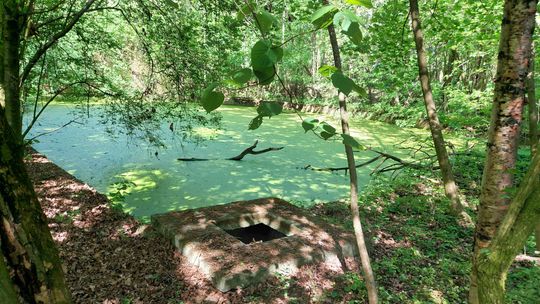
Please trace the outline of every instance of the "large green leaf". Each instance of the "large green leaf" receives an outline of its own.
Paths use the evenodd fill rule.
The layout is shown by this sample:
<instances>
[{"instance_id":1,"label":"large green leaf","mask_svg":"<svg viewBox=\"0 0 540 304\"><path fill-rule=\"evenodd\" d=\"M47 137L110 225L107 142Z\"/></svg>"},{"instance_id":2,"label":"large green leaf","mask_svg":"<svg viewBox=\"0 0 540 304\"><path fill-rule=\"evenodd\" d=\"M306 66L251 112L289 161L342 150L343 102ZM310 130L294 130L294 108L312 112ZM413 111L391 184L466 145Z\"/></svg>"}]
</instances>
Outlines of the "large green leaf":
<instances>
[{"instance_id":1,"label":"large green leaf","mask_svg":"<svg viewBox=\"0 0 540 304\"><path fill-rule=\"evenodd\" d=\"M373 8L373 5L371 0L345 0L345 2L350 4L367 7L368 8Z\"/></svg>"},{"instance_id":2,"label":"large green leaf","mask_svg":"<svg viewBox=\"0 0 540 304\"><path fill-rule=\"evenodd\" d=\"M268 33L277 22L277 19L271 14L265 10L264 9L260 11L255 15L256 21L256 23L260 30L264 33Z\"/></svg>"},{"instance_id":3,"label":"large green leaf","mask_svg":"<svg viewBox=\"0 0 540 304\"><path fill-rule=\"evenodd\" d=\"M278 46L272 46L271 42L267 40L260 40L251 48L251 64L254 70L258 70L261 71L267 68L272 66L281 60L283 56L283 49Z\"/></svg>"},{"instance_id":4,"label":"large green leaf","mask_svg":"<svg viewBox=\"0 0 540 304\"><path fill-rule=\"evenodd\" d=\"M306 119L302 121L302 126L306 133L311 130L315 129L318 125L319 124L319 120L317 119Z\"/></svg>"},{"instance_id":5,"label":"large green leaf","mask_svg":"<svg viewBox=\"0 0 540 304\"><path fill-rule=\"evenodd\" d=\"M209 113L214 110L218 108L223 104L224 100L224 94L218 91L214 91L216 84L212 84L204 90L202 94L201 101L203 108Z\"/></svg>"},{"instance_id":6,"label":"large green leaf","mask_svg":"<svg viewBox=\"0 0 540 304\"><path fill-rule=\"evenodd\" d=\"M361 145L355 138L347 134L341 134L341 136L343 139L342 143L350 147L357 150L364 150L366 149L365 146Z\"/></svg>"},{"instance_id":7,"label":"large green leaf","mask_svg":"<svg viewBox=\"0 0 540 304\"><path fill-rule=\"evenodd\" d=\"M322 7L316 11L315 12L312 16L311 18L311 22L315 27L315 28L319 29L328 27L332 22L332 19L334 15L338 12L338 8L332 5L328 5Z\"/></svg>"},{"instance_id":8,"label":"large green leaf","mask_svg":"<svg viewBox=\"0 0 540 304\"><path fill-rule=\"evenodd\" d=\"M339 70L336 67L327 65L322 65L318 70L321 75L325 77L330 78L332 74Z\"/></svg>"},{"instance_id":9,"label":"large green leaf","mask_svg":"<svg viewBox=\"0 0 540 304\"><path fill-rule=\"evenodd\" d=\"M259 115L250 121L248 128L248 130L253 130L258 129L261 125L263 121L263 117Z\"/></svg>"},{"instance_id":10,"label":"large green leaf","mask_svg":"<svg viewBox=\"0 0 540 304\"><path fill-rule=\"evenodd\" d=\"M333 19L335 26L341 28L341 32L347 35L352 42L358 45L361 43L362 37L362 33L360 27L359 19L352 11L344 10L339 12L335 15Z\"/></svg>"},{"instance_id":11,"label":"large green leaf","mask_svg":"<svg viewBox=\"0 0 540 304\"><path fill-rule=\"evenodd\" d=\"M240 85L244 84L250 80L253 75L252 70L248 68L243 68L233 73L231 78L234 84L239 85Z\"/></svg>"},{"instance_id":12,"label":"large green leaf","mask_svg":"<svg viewBox=\"0 0 540 304\"><path fill-rule=\"evenodd\" d=\"M275 102L270 102L264 101L257 107L257 111L260 116L265 117L269 117L273 116L278 115L282 112L283 108L284 107L280 104Z\"/></svg>"},{"instance_id":13,"label":"large green leaf","mask_svg":"<svg viewBox=\"0 0 540 304\"><path fill-rule=\"evenodd\" d=\"M321 126L323 131L320 134L321 137L326 140L336 135L336 129L332 126L325 122L321 122Z\"/></svg>"},{"instance_id":14,"label":"large green leaf","mask_svg":"<svg viewBox=\"0 0 540 304\"><path fill-rule=\"evenodd\" d=\"M273 82L274 78L275 78L276 72L274 66L270 66L270 67L259 70L255 70L253 71L258 80L260 86L261 85L267 85Z\"/></svg>"},{"instance_id":15,"label":"large green leaf","mask_svg":"<svg viewBox=\"0 0 540 304\"><path fill-rule=\"evenodd\" d=\"M360 45L363 36L361 30L360 31L360 26L358 22L355 22L350 24L346 31L343 31L355 45Z\"/></svg>"},{"instance_id":16,"label":"large green leaf","mask_svg":"<svg viewBox=\"0 0 540 304\"><path fill-rule=\"evenodd\" d=\"M333 86L339 90L339 91L348 96L351 92L353 90L354 82L348 77L344 75L341 71L336 71L338 72L333 73L331 77L332 82Z\"/></svg>"}]
</instances>

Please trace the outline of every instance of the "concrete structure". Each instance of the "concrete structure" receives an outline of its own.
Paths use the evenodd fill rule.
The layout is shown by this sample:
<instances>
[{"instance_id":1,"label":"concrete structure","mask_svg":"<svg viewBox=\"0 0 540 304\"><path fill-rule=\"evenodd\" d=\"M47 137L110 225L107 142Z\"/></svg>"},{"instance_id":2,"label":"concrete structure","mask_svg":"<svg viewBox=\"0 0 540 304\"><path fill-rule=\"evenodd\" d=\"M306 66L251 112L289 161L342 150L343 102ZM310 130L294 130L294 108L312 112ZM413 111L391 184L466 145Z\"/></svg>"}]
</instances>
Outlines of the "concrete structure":
<instances>
[{"instance_id":1,"label":"concrete structure","mask_svg":"<svg viewBox=\"0 0 540 304\"><path fill-rule=\"evenodd\" d=\"M265 198L255 200L234 202L230 204L184 211L178 211L152 216L152 223L155 228L173 242L175 246L194 265L198 267L219 290L226 291L262 281L271 274L278 273L292 274L300 267L308 263L323 263L330 269L340 272L350 268L354 263L355 248L353 234L345 231L309 215L307 211L276 198Z\"/></svg>"}]
</instances>

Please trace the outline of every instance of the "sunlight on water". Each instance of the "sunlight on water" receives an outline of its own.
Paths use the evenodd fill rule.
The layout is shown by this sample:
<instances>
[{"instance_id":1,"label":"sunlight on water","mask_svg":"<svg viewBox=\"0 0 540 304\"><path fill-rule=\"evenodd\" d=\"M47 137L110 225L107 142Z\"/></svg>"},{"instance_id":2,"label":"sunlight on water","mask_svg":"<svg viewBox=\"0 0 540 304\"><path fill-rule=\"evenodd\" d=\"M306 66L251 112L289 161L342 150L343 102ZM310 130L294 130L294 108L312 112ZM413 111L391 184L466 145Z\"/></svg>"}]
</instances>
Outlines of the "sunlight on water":
<instances>
[{"instance_id":1,"label":"sunlight on water","mask_svg":"<svg viewBox=\"0 0 540 304\"><path fill-rule=\"evenodd\" d=\"M343 147L339 141L324 141L309 133L305 134L298 117L292 114L283 114L265 121L261 128L255 131L247 131L248 122L256 115L254 108L225 106L220 110L223 115L223 130L215 131L204 128L195 129L202 135L214 138L201 144L182 142L172 136L166 140L169 149L159 151L158 158L154 154L157 150L143 143L136 143L125 137L111 138L105 131L105 126L98 122L98 110L93 111L93 115L84 119L84 124L72 124L58 131L41 137L34 147L64 169L104 193L114 189L113 183L131 182L125 193L124 206L127 211L138 217L146 217L152 214L176 210L222 204L234 201L270 196L275 196L288 200L310 203L345 198L348 194L348 177L341 173L319 172L301 169L308 165L319 167L341 167L346 165ZM386 151L390 151L403 156L403 152L394 147L394 143L407 139L411 133L390 125L368 121L355 124L353 134L365 144ZM55 128L72 119L70 106L55 105L48 109L30 136ZM259 139L259 148L285 146L283 150L254 156L249 154L241 162L222 160L236 155ZM360 188L369 180L369 174L376 164L359 170ZM210 161L184 162L177 161L178 157L216 158ZM358 162L365 161L374 156L371 152L356 153ZM168 124L164 123L163 130L167 131Z\"/></svg>"}]
</instances>

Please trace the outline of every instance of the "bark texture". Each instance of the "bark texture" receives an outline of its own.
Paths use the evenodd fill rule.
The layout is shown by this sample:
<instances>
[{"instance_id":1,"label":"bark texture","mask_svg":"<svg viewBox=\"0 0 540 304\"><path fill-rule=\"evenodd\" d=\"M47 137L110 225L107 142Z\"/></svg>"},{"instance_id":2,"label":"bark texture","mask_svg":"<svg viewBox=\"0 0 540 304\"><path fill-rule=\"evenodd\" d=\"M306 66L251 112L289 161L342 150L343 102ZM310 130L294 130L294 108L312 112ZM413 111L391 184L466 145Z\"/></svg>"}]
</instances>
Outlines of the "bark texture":
<instances>
[{"instance_id":1,"label":"bark texture","mask_svg":"<svg viewBox=\"0 0 540 304\"><path fill-rule=\"evenodd\" d=\"M4 9L4 5L0 5L0 107L5 107L4 94L3 88L4 78L4 30L5 26Z\"/></svg>"},{"instance_id":2,"label":"bark texture","mask_svg":"<svg viewBox=\"0 0 540 304\"><path fill-rule=\"evenodd\" d=\"M508 188L513 187L513 175L512 171L515 167L520 129L525 101L526 84L531 52L532 36L534 29L537 0L505 0L504 11L500 40L493 106L487 146L487 157L483 173L480 202L475 234L475 241L469 298L470 303L499 303L497 302L482 302L479 297L485 292L478 292L487 286L478 286L479 264L480 254L488 248L508 210L511 201L508 195Z\"/></svg>"},{"instance_id":3,"label":"bark texture","mask_svg":"<svg viewBox=\"0 0 540 304\"><path fill-rule=\"evenodd\" d=\"M3 4L2 31L2 41L3 59L2 66L3 73L0 77L3 79L4 101L5 115L8 121L15 133L15 140L21 143L22 123L19 80L20 64L20 60L19 51L20 47L21 25L20 4L14 0L8 0Z\"/></svg>"},{"instance_id":4,"label":"bark texture","mask_svg":"<svg viewBox=\"0 0 540 304\"><path fill-rule=\"evenodd\" d=\"M479 252L476 258L476 264L478 283L478 297L479 303L485 304L497 303L504 304L505 285L507 272L515 257L520 251L533 231L537 223L540 216L540 154L537 153L509 208L507 213L489 247Z\"/></svg>"},{"instance_id":5,"label":"bark texture","mask_svg":"<svg viewBox=\"0 0 540 304\"><path fill-rule=\"evenodd\" d=\"M357 244L359 250L363 274L364 280L367 288L369 303L372 304L378 303L378 292L374 274L371 265L360 218L358 203L358 180L353 150L349 145L344 145L346 154L350 180L350 206L352 214L354 230ZM339 92L339 105L342 130L343 134L349 134L349 117L346 106L346 96L341 92ZM335 67L341 70L342 67L339 48L334 27L330 24L328 31L333 54ZM325 0L323 3L327 4Z\"/></svg>"},{"instance_id":6,"label":"bark texture","mask_svg":"<svg viewBox=\"0 0 540 304\"><path fill-rule=\"evenodd\" d=\"M427 66L427 57L424 49L423 36L419 13L418 0L410 0L410 13L412 26L416 47L420 81L421 85L430 128L438 162L440 167L446 195L450 200L451 210L454 214L458 215L463 222L467 225L473 224L470 216L464 211L464 207L459 197L459 193L458 188L455 182L454 177L445 144L444 138L442 132L442 127L439 121L431 88Z\"/></svg>"},{"instance_id":7,"label":"bark texture","mask_svg":"<svg viewBox=\"0 0 540 304\"><path fill-rule=\"evenodd\" d=\"M536 148L538 141L538 110L535 89L535 71L534 73L535 65L535 54L533 50L530 61L529 72L527 82L527 98L529 117L529 137L531 152L531 156L536 152Z\"/></svg>"},{"instance_id":8,"label":"bark texture","mask_svg":"<svg viewBox=\"0 0 540 304\"><path fill-rule=\"evenodd\" d=\"M2 289L0 297L13 298L12 290L17 292L17 297L26 303L70 303L70 295L64 280L64 276L61 263L56 248L49 231L47 221L35 194L21 158L17 157L22 154L22 146L15 138L14 134L5 117L4 110L0 107L0 186L0 239L0 260L6 264L0 262L0 285ZM5 268L10 270L8 277L4 273ZM12 286L4 290L3 286Z\"/></svg>"},{"instance_id":9,"label":"bark texture","mask_svg":"<svg viewBox=\"0 0 540 304\"><path fill-rule=\"evenodd\" d=\"M537 151L538 137L538 110L535 89L535 54L533 45L529 69L529 73L527 81L527 99L529 111L529 139L531 151L531 156L534 156ZM540 220L535 231L536 251L540 252Z\"/></svg>"},{"instance_id":10,"label":"bark texture","mask_svg":"<svg viewBox=\"0 0 540 304\"><path fill-rule=\"evenodd\" d=\"M8 270L3 257L0 257L0 303L11 304L18 304L19 301L14 288L11 282L11 279L9 274L9 270ZM1 242L0 245L1 247Z\"/></svg>"}]
</instances>

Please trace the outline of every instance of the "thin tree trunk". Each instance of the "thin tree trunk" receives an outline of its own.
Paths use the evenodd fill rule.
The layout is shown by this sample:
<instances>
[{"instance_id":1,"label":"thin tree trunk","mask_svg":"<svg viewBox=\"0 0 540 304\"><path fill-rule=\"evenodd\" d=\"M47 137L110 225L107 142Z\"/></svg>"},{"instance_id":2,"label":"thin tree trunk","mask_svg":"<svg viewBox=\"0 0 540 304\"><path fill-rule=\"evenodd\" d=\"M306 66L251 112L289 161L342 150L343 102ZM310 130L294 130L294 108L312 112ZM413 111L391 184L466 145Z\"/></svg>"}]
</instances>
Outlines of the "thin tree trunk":
<instances>
[{"instance_id":1,"label":"thin tree trunk","mask_svg":"<svg viewBox=\"0 0 540 304\"><path fill-rule=\"evenodd\" d=\"M531 158L535 155L538 142L538 110L536 97L535 90L535 58L534 45L532 49L531 59L529 69L529 73L527 81L527 99L529 110L529 137L531 152ZM537 226L535 231L536 251L540 253L540 222Z\"/></svg>"},{"instance_id":2,"label":"thin tree trunk","mask_svg":"<svg viewBox=\"0 0 540 304\"><path fill-rule=\"evenodd\" d=\"M311 55L312 53L311 64L311 76L313 83L315 83L318 67L319 69L318 62L318 52L317 37L317 33L316 31L311 34L311 46L312 50Z\"/></svg>"},{"instance_id":3,"label":"thin tree trunk","mask_svg":"<svg viewBox=\"0 0 540 304\"><path fill-rule=\"evenodd\" d=\"M4 111L0 107L0 162L0 224L0 259L5 259L8 267L11 271L11 282L18 294L26 303L70 303L70 295L65 282L62 268L58 253L48 228L47 221L35 194L21 158L16 157L22 153L23 146L15 140L13 131L5 118Z\"/></svg>"},{"instance_id":4,"label":"thin tree trunk","mask_svg":"<svg viewBox=\"0 0 540 304\"><path fill-rule=\"evenodd\" d=\"M536 101L536 89L534 81L534 63L536 58L533 45L532 47L531 62L529 66L529 77L527 80L527 102L529 106L529 140L531 148L531 159L536 154L536 150L538 143L538 107ZM540 223L536 226L536 230L534 234L536 243L536 251L540 253Z\"/></svg>"},{"instance_id":5,"label":"thin tree trunk","mask_svg":"<svg viewBox=\"0 0 540 304\"><path fill-rule=\"evenodd\" d=\"M536 250L535 254L540 255L540 224L537 224L535 231L535 236Z\"/></svg>"},{"instance_id":6,"label":"thin tree trunk","mask_svg":"<svg viewBox=\"0 0 540 304\"><path fill-rule=\"evenodd\" d=\"M479 258L484 249L488 248L509 208L510 202L507 191L513 184L513 175L512 171L515 167L522 114L525 101L526 83L531 52L532 34L534 30L537 0L506 0L500 38L497 71L495 79L495 88L493 106L487 146L487 158L485 164L482 181L480 203L476 227L473 260L469 298L469 303L498 303L496 302L484 302L479 297L483 292L479 293L479 288L487 288L478 285L479 273Z\"/></svg>"},{"instance_id":7,"label":"thin tree trunk","mask_svg":"<svg viewBox=\"0 0 540 304\"><path fill-rule=\"evenodd\" d=\"M410 0L410 10L412 26L416 46L419 72L419 76L429 123L434 145L438 161L441 171L446 195L450 200L450 207L452 212L460 217L464 224L469 225L473 223L470 217L464 210L464 207L459 197L459 191L455 181L445 144L442 132L442 127L439 121L431 89L427 66L427 58L423 44L423 35L419 15L418 0Z\"/></svg>"},{"instance_id":8,"label":"thin tree trunk","mask_svg":"<svg viewBox=\"0 0 540 304\"><path fill-rule=\"evenodd\" d=\"M353 218L354 231L358 248L359 250L364 280L367 288L369 303L372 304L378 303L378 294L377 287L368 252L365 241L360 218L358 203L358 181L353 149L349 145L344 145L347 158L347 162L349 170L350 184L350 206ZM340 56L340 52L333 24L328 27L329 38L332 48L335 66L339 69L343 68ZM346 96L341 92L339 92L339 104L342 130L343 134L349 134L349 119L346 107Z\"/></svg>"},{"instance_id":9,"label":"thin tree trunk","mask_svg":"<svg viewBox=\"0 0 540 304\"><path fill-rule=\"evenodd\" d=\"M442 111L447 112L448 108L449 99L446 93L446 89L447 89L449 85L453 83L453 73L454 63L457 58L458 58L458 54L456 50L452 49L451 49L449 53L445 68L444 69L442 89Z\"/></svg>"}]
</instances>

